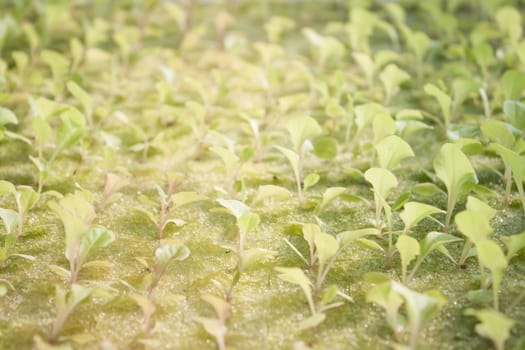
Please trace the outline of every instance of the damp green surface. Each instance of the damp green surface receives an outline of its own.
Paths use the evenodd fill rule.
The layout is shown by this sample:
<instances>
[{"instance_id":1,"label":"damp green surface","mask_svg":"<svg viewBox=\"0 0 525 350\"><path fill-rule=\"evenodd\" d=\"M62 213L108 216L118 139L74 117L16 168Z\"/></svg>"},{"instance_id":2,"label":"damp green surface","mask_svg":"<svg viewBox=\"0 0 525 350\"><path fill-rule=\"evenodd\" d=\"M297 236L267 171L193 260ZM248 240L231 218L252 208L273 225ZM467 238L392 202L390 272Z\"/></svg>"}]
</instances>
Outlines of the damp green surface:
<instances>
[{"instance_id":1,"label":"damp green surface","mask_svg":"<svg viewBox=\"0 0 525 350\"><path fill-rule=\"evenodd\" d=\"M94 223L113 231L117 240L88 259L109 261L109 266L82 269L78 283L96 289L91 298L76 309L66 323L61 340L77 349L216 349L215 341L195 319L200 316L213 317L213 309L200 298L205 294L221 295L214 281L230 282L236 265L234 253L221 247L222 242L236 243L235 218L213 210L226 195L216 189L231 184L218 157L208 150L206 140L180 120L185 102L202 98L184 79L197 79L213 96L213 120L202 133L215 130L235 140L237 153L253 142L248 126L237 114L271 115L263 124L262 161L246 161L239 170L246 184L246 194L229 194L245 202L262 218L259 226L247 236L246 247L272 249L277 255L243 274L234 289L227 336L227 349L299 349L300 341L314 349L390 349L395 342L382 309L365 301L372 284L363 280L366 272L381 271L399 281L401 270L398 254L386 269L384 253L356 246L347 247L328 275L325 285L335 284L355 301L327 311L326 320L314 329L300 331L298 325L310 312L300 288L277 278L275 266L306 267L285 242L285 237L306 253L307 247L295 223L323 223L328 234L370 227L374 215L373 196L368 182L349 173L350 167L364 172L376 162L368 129L353 147L343 142L345 131L327 116L305 79L285 76L291 60L303 62L316 78L329 80L333 71L319 71L300 29L307 26L326 33L341 34L337 26L348 20L345 1L232 1L225 4L199 4L194 11L193 27L184 46L174 19L163 11L163 1L150 1L154 9L148 9L147 1L56 1L52 2L8 1L0 6L0 17L9 15L18 23L32 22L42 39L31 64L21 73L10 55L14 50L30 51L24 33L14 30L0 51L7 68L1 74L1 104L15 112L20 124L8 128L31 139L34 135L27 95L80 106L67 92L55 97L50 69L37 58L43 46L70 56L69 39L77 37L86 45L85 31L98 21L109 28L67 77L85 87L95 99L94 122L81 142L62 153L54 163L38 204L29 212L23 235L12 251L36 257L34 262L12 256L0 274L16 288L0 298L0 349L33 349L35 336L46 337L53 325L55 286L67 287L67 281L53 273L48 265L69 266L64 254L64 229L46 203L81 188L92 192L96 201L100 200L107 172L128 175L132 183L122 189L120 197L97 216ZM292 146L282 126L286 118L273 100L267 101L253 68L265 65L250 43L265 39L263 24L273 15L290 16L297 24L280 44L285 53L269 65L275 70L276 98L302 92L313 95L307 106L295 106L294 113L309 113L340 141L337 158L324 160L311 155L305 160L305 172L319 172L322 180L306 193L306 205L298 206L293 172L273 145ZM437 289L447 297L447 303L424 329L418 342L421 349L486 349L493 345L475 332L476 318L464 315L466 308L484 307L467 299L467 292L479 288L479 268L474 258L463 269L434 252L425 261L408 287L418 291ZM187 223L179 228L169 226L165 235L187 245L192 254L186 261L172 261L153 294L157 306L155 331L141 343L142 310L129 298L131 287L138 288L147 272L136 257L152 257L158 244L156 228L135 208L152 209L139 200L141 195L157 198L156 184L164 186L166 173L175 171L185 176L179 191L196 191L209 199L179 208L171 214ZM514 188L510 207L503 207L504 184L495 170L503 172L501 161L488 152L470 157L481 184L495 191L486 201L498 211L492 222L495 239L525 231L525 215ZM389 200L410 189L415 183L432 181L432 161L444 140L435 127L406 138L417 155L394 172L401 182ZM525 349L525 301L513 304L525 287L525 250L508 264L500 294L501 311L516 322L507 345L508 349ZM34 148L19 140L0 140L0 179L37 188L38 172L27 156L37 153ZM348 52L339 67L358 105L371 102L382 103L382 86L367 88L362 74ZM391 113L406 107L437 112L438 108L415 82L410 82L392 99ZM432 32L436 47L424 68L429 80L447 79L445 70L432 71L445 65L447 57L440 57L439 44L453 51L454 45ZM364 197L370 202L336 199L316 218L313 208L327 187L344 186L347 194ZM143 26L142 39L126 57L111 36L127 28ZM280 185L292 191L292 198L251 205L260 185ZM226 37L227 50L219 50L212 23L221 9L230 12L235 20ZM478 22L493 24L492 18L470 11L466 0L455 14L467 13L461 29L466 32ZM422 30L427 17L414 1L403 1L409 23ZM158 67L168 67L175 75L168 98L159 98L158 83L164 80ZM476 125L481 103L475 98L465 104L464 122ZM426 219L411 231L418 240L441 226ZM446 208L446 194L424 197L412 194L410 199ZM374 49L389 45L387 36L377 33L369 38ZM131 146L144 142L144 134L152 147L145 158ZM15 202L8 196L1 196L0 207L14 208ZM448 246L452 257L461 255L461 243ZM404 228L397 211L394 215L394 231ZM400 52L399 64L410 72L411 66ZM379 0L370 9L386 17ZM373 239L385 247L386 236ZM465 209L463 197L454 211ZM452 233L462 236L453 226Z\"/></svg>"}]
</instances>

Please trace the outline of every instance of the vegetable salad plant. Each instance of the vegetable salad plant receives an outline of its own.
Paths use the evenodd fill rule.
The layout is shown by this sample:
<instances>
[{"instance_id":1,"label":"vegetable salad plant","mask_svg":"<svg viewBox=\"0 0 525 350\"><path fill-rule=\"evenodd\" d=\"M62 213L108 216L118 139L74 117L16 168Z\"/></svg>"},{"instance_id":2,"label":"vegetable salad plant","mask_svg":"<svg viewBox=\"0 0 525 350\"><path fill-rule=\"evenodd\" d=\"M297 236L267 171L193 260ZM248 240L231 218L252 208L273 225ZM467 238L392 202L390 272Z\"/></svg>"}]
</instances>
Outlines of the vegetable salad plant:
<instances>
[{"instance_id":1,"label":"vegetable salad plant","mask_svg":"<svg viewBox=\"0 0 525 350\"><path fill-rule=\"evenodd\" d=\"M389 1L367 0L287 1L122 0L114 1L4 1L0 3L0 336L0 349L27 349L377 349L522 349L525 345L525 41L522 2L517 0Z\"/></svg>"}]
</instances>

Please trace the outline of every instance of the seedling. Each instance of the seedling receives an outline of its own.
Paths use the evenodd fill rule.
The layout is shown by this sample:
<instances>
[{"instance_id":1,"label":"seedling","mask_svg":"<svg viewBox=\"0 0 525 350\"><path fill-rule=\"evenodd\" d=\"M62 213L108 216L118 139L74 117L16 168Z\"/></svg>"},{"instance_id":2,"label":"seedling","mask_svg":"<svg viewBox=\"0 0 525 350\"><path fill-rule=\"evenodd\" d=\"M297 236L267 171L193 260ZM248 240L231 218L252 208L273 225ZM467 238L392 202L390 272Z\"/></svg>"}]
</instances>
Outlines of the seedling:
<instances>
[{"instance_id":1,"label":"seedling","mask_svg":"<svg viewBox=\"0 0 525 350\"><path fill-rule=\"evenodd\" d=\"M102 196L97 206L97 212L103 211L106 207L117 199L117 195L119 191L123 188L127 186L131 183L129 179L120 176L109 172L106 176L106 179Z\"/></svg>"},{"instance_id":2,"label":"seedling","mask_svg":"<svg viewBox=\"0 0 525 350\"><path fill-rule=\"evenodd\" d=\"M175 192L182 183L182 178L180 175L172 173L168 173L166 191L161 186L155 185L159 196L160 204L145 196L141 196L141 200L153 206L158 206L158 211L150 211L139 208L134 208L146 217L154 224L157 229L157 238L160 240L164 238L165 230L170 223L174 224L177 226L181 226L185 224L184 220L171 218L173 210L188 204L207 199L205 196L192 192Z\"/></svg>"},{"instance_id":3,"label":"seedling","mask_svg":"<svg viewBox=\"0 0 525 350\"><path fill-rule=\"evenodd\" d=\"M130 296L142 310L143 314L142 331L142 336L146 338L150 336L154 330L155 326L154 316L157 309L154 296L154 292L158 285L168 266L171 261L182 261L187 259L190 254L190 250L184 245L176 243L168 242L157 247L153 259L137 258L140 263L144 265L149 273L144 277L143 282L144 289L146 294L134 293Z\"/></svg>"},{"instance_id":4,"label":"seedling","mask_svg":"<svg viewBox=\"0 0 525 350\"><path fill-rule=\"evenodd\" d=\"M36 157L30 156L30 158L38 170L38 193L41 193L44 183L49 176L49 172L53 163L60 154L80 142L85 132L86 127L85 118L83 114L75 108L70 106L61 104L42 98L35 100L29 98L30 103L33 115L32 124L35 139L33 143L38 153ZM48 156L45 151L47 146L51 141L54 145L53 152ZM55 119L60 119L60 123L55 134L51 125Z\"/></svg>"},{"instance_id":5,"label":"seedling","mask_svg":"<svg viewBox=\"0 0 525 350\"><path fill-rule=\"evenodd\" d=\"M448 232L452 216L453 210L459 198L468 193L472 188L478 182L476 174L469 160L457 145L448 143L442 146L438 154L434 160L434 169L438 178L445 184L447 191L447 210L444 228L445 232Z\"/></svg>"},{"instance_id":6,"label":"seedling","mask_svg":"<svg viewBox=\"0 0 525 350\"><path fill-rule=\"evenodd\" d=\"M202 298L204 301L212 306L216 314L217 318L197 317L194 319L203 325L204 329L212 336L215 338L219 350L226 350L226 335L228 330L227 326L227 322L231 315L231 307L230 303L221 298L211 295L204 295Z\"/></svg>"},{"instance_id":7,"label":"seedling","mask_svg":"<svg viewBox=\"0 0 525 350\"><path fill-rule=\"evenodd\" d=\"M491 340L497 350L505 350L505 343L510 336L510 332L516 322L514 321L498 311L490 309L483 309L479 310L471 309L467 309L464 315L474 316L480 321L475 328L477 333L482 336Z\"/></svg>"},{"instance_id":8,"label":"seedling","mask_svg":"<svg viewBox=\"0 0 525 350\"><path fill-rule=\"evenodd\" d=\"M67 320L73 312L80 304L88 299L92 293L92 289L74 283L71 286L69 291L66 291L59 286L56 286L55 299L56 314L53 326L48 336L49 342L53 344L58 342L61 333Z\"/></svg>"},{"instance_id":9,"label":"seedling","mask_svg":"<svg viewBox=\"0 0 525 350\"><path fill-rule=\"evenodd\" d=\"M80 270L85 264L88 256L96 250L105 247L115 239L114 234L103 227L92 225L95 215L94 207L88 200L85 193L78 191L61 199L57 202L53 201L48 204L50 208L61 220L64 228L66 245L65 250L65 254L70 266L69 271L59 266L53 265L50 266L53 271L63 277L68 278L70 284L76 283Z\"/></svg>"},{"instance_id":10,"label":"seedling","mask_svg":"<svg viewBox=\"0 0 525 350\"><path fill-rule=\"evenodd\" d=\"M39 193L35 192L30 186L18 186L16 187L8 181L0 180L0 195L10 194L14 196L15 201L17 208L17 212L7 209L3 209L4 216L4 222L7 226L7 218L10 227L16 227L16 239L20 238L24 232L24 224L28 213L37 203L40 197ZM16 213L16 216L12 215Z\"/></svg>"},{"instance_id":11,"label":"seedling","mask_svg":"<svg viewBox=\"0 0 525 350\"><path fill-rule=\"evenodd\" d=\"M356 232L345 232L338 235L337 239L332 235L322 232L319 226L314 224L305 224L303 227L303 237L308 244L309 248L309 255L308 259L289 241L286 238L285 241L291 248L311 270L317 269L315 280L311 281L301 269L297 268L277 267L276 269L280 274L277 276L283 280L300 286L308 302L311 315L310 317L301 322L300 329L315 327L325 319L325 311L342 305L342 302L337 302L333 300L338 296L348 301L353 302L352 298L344 293L335 285L324 287L324 282L328 274L342 250L345 247L351 242L364 236L370 233L370 231Z\"/></svg>"},{"instance_id":12,"label":"seedling","mask_svg":"<svg viewBox=\"0 0 525 350\"><path fill-rule=\"evenodd\" d=\"M384 308L387 313L387 320L395 335L397 341L400 342L408 335L408 343L406 348L413 350L417 348L418 339L424 326L437 314L439 310L446 302L446 298L438 291L433 290L423 293L416 292L395 281L390 281L381 283L370 289L367 295L367 301L377 304ZM405 314L400 314L400 307L405 304Z\"/></svg>"}]
</instances>

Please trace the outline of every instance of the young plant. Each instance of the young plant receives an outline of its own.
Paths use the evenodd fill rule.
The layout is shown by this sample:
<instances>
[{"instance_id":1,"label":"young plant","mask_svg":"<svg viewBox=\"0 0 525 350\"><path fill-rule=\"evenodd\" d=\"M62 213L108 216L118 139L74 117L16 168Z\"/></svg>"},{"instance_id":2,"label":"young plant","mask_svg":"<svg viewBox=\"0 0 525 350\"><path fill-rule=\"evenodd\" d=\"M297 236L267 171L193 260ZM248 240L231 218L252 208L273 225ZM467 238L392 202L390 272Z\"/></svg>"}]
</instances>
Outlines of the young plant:
<instances>
[{"instance_id":1,"label":"young plant","mask_svg":"<svg viewBox=\"0 0 525 350\"><path fill-rule=\"evenodd\" d=\"M515 321L509 318L503 314L493 309L483 309L479 310L471 309L466 309L465 315L476 317L480 323L477 324L475 328L477 333L483 337L488 338L492 341L497 350L505 350L505 343L510 336L511 330L515 324Z\"/></svg>"},{"instance_id":2,"label":"young plant","mask_svg":"<svg viewBox=\"0 0 525 350\"><path fill-rule=\"evenodd\" d=\"M472 188L478 182L476 174L469 160L458 145L446 143L441 148L433 163L435 173L440 180L445 184L447 191L447 209L444 228L445 232L448 232L452 216L453 210L459 198L468 193Z\"/></svg>"},{"instance_id":3,"label":"young plant","mask_svg":"<svg viewBox=\"0 0 525 350\"><path fill-rule=\"evenodd\" d=\"M471 250L474 244L479 241L484 240L489 238L493 231L490 222L496 214L496 211L484 202L474 197L470 196L467 199L466 210L458 213L455 219L456 224L460 232L464 234L467 238L465 242L461 256L458 262L460 266L464 265L466 261L471 255Z\"/></svg>"},{"instance_id":4,"label":"young plant","mask_svg":"<svg viewBox=\"0 0 525 350\"><path fill-rule=\"evenodd\" d=\"M48 204L52 211L61 219L65 233L65 254L70 266L69 271L59 266L53 265L50 266L53 271L63 277L68 278L70 284L76 283L81 268L90 263L86 263L87 257L95 251L106 246L112 242L115 238L113 233L103 227L92 225L96 215L94 207L87 198L87 194L77 191L60 199L58 202L54 201Z\"/></svg>"},{"instance_id":5,"label":"young plant","mask_svg":"<svg viewBox=\"0 0 525 350\"><path fill-rule=\"evenodd\" d=\"M446 297L438 291L434 290L421 293L414 291L395 281L387 281L379 284L370 289L367 295L367 301L373 303L377 304L384 308L387 313L387 320L394 333L397 341L400 342L408 338L406 349L416 350L418 339L424 326L438 313L440 308L446 303ZM400 313L400 309L403 304L405 305L405 314Z\"/></svg>"},{"instance_id":6,"label":"young plant","mask_svg":"<svg viewBox=\"0 0 525 350\"><path fill-rule=\"evenodd\" d=\"M134 208L146 217L154 224L157 229L157 238L160 240L164 238L164 234L168 224L174 223L177 226L181 226L185 224L184 220L171 218L173 210L188 204L208 199L206 197L195 192L175 192L182 182L182 176L168 172L166 191L160 186L156 185L157 190L160 202L160 204L145 196L141 196L141 200L153 206L157 206L158 207L157 211L150 211L139 208Z\"/></svg>"},{"instance_id":7,"label":"young plant","mask_svg":"<svg viewBox=\"0 0 525 350\"><path fill-rule=\"evenodd\" d=\"M13 220L9 220L11 225L16 227L16 239L20 238L24 232L24 223L28 213L37 203L40 197L39 193L35 192L30 186L18 186L16 187L8 181L0 180L0 195L10 194L14 196L15 202L17 207L16 216ZM12 210L4 209L4 213L6 211L14 212Z\"/></svg>"},{"instance_id":8,"label":"young plant","mask_svg":"<svg viewBox=\"0 0 525 350\"><path fill-rule=\"evenodd\" d=\"M34 145L37 151L37 157L30 156L30 158L38 170L38 193L41 193L45 181L47 180L52 164L61 153L69 149L81 141L86 129L86 124L84 115L74 107L57 103L40 97L36 100L29 98L30 105L33 113L32 126L35 140ZM45 151L49 143L53 143L54 145L52 154L47 155ZM52 125L56 119L61 120L55 134Z\"/></svg>"},{"instance_id":9,"label":"young plant","mask_svg":"<svg viewBox=\"0 0 525 350\"><path fill-rule=\"evenodd\" d=\"M236 266L232 281L228 287L220 285L224 293L224 297L227 302L231 302L233 295L233 289L240 280L241 276L258 262L265 260L275 255L274 251L260 248L246 248L246 241L247 235L255 229L260 224L260 218L258 214L251 212L251 209L241 202L234 200L218 199L217 202L225 209L227 213L232 215L236 218L236 223L238 240L237 245L228 245L227 248L233 250L236 255Z\"/></svg>"},{"instance_id":10,"label":"young plant","mask_svg":"<svg viewBox=\"0 0 525 350\"><path fill-rule=\"evenodd\" d=\"M187 259L190 254L190 250L184 245L176 243L168 242L157 247L153 259L137 258L138 261L146 267L148 273L143 280L145 295L141 293L132 293L130 296L137 304L141 309L143 313L142 332L142 337L147 338L151 335L155 328L155 323L154 316L157 310L154 294L154 292L171 261L182 261Z\"/></svg>"},{"instance_id":11,"label":"young plant","mask_svg":"<svg viewBox=\"0 0 525 350\"><path fill-rule=\"evenodd\" d=\"M131 183L129 179L120 176L116 174L110 173L106 173L106 179L102 196L95 210L100 213L110 204L115 201L118 197L118 192L123 188L127 186Z\"/></svg>"},{"instance_id":12,"label":"young plant","mask_svg":"<svg viewBox=\"0 0 525 350\"><path fill-rule=\"evenodd\" d=\"M303 233L303 237L308 244L309 248L309 256L308 260L289 240L285 239L285 241L291 248L311 270L316 270L316 277L312 282L301 269L294 267L290 268L284 267L277 267L276 271L280 273L278 277L283 280L300 286L307 300L310 310L311 316L301 322L300 329L305 329L315 327L325 319L325 311L329 309L337 307L344 303L333 300L338 296L348 301L354 301L351 297L340 291L337 285L332 285L324 288L324 283L328 274L342 250L345 247L351 242L364 236L370 233L370 231L359 232L355 231L342 233L336 238L329 234L322 232L320 226L313 224L305 224L302 229Z\"/></svg>"},{"instance_id":13,"label":"young plant","mask_svg":"<svg viewBox=\"0 0 525 350\"><path fill-rule=\"evenodd\" d=\"M374 146L376 150L379 164L380 167L390 170L393 170L399 167L400 163L405 159L409 157L414 157L415 155L412 149L409 144L400 137L395 135L391 135L386 137L381 140Z\"/></svg>"},{"instance_id":14,"label":"young plant","mask_svg":"<svg viewBox=\"0 0 525 350\"><path fill-rule=\"evenodd\" d=\"M489 146L498 153L511 170L514 181L518 190L519 196L522 203L522 207L525 213L525 193L523 185L523 181L525 180L525 156L519 154L509 149L502 145L494 143Z\"/></svg>"},{"instance_id":15,"label":"young plant","mask_svg":"<svg viewBox=\"0 0 525 350\"><path fill-rule=\"evenodd\" d=\"M301 206L304 202L304 192L310 187L316 184L319 180L319 175L314 173L310 174L303 178L303 173L304 159L309 152L313 149L313 146L309 139L317 135L322 131L316 120L311 117L304 116L302 117L296 117L288 121L286 128L292 141L293 149L283 148L285 147L275 146L288 160L293 170L297 188L299 203Z\"/></svg>"},{"instance_id":16,"label":"young plant","mask_svg":"<svg viewBox=\"0 0 525 350\"><path fill-rule=\"evenodd\" d=\"M55 344L60 340L59 337L67 320L73 312L80 304L88 299L92 293L92 289L91 289L75 283L70 286L70 290L66 291L59 286L56 286L55 299L56 314L51 331L48 335L48 340L51 344Z\"/></svg>"},{"instance_id":17,"label":"young plant","mask_svg":"<svg viewBox=\"0 0 525 350\"><path fill-rule=\"evenodd\" d=\"M195 320L200 323L209 334L215 338L219 350L226 350L226 337L228 329L226 324L231 316L231 305L228 301L213 295L202 295L202 299L207 303L212 306L217 317L216 318L202 317L196 317Z\"/></svg>"}]
</instances>

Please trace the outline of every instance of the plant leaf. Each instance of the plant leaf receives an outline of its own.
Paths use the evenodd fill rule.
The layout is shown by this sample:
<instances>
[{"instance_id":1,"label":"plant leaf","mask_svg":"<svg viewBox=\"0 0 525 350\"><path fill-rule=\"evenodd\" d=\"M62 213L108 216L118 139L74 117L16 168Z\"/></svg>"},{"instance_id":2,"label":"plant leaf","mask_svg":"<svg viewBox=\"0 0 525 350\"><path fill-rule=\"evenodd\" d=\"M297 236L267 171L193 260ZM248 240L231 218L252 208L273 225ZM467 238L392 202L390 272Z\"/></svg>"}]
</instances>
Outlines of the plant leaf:
<instances>
[{"instance_id":1,"label":"plant leaf","mask_svg":"<svg viewBox=\"0 0 525 350\"><path fill-rule=\"evenodd\" d=\"M404 205L404 210L400 213L400 217L405 225L404 233L407 233L412 227L416 225L422 220L426 217L434 214L441 213L445 213L445 211L430 205L422 203L416 202L409 202Z\"/></svg>"},{"instance_id":2,"label":"plant leaf","mask_svg":"<svg viewBox=\"0 0 525 350\"><path fill-rule=\"evenodd\" d=\"M390 135L383 139L377 144L375 146L378 156L379 163L380 167L390 170L396 169L400 165L401 161L409 157L413 157L414 153L411 148L409 144L397 135Z\"/></svg>"}]
</instances>

